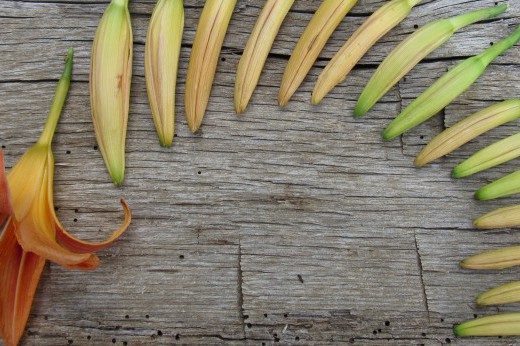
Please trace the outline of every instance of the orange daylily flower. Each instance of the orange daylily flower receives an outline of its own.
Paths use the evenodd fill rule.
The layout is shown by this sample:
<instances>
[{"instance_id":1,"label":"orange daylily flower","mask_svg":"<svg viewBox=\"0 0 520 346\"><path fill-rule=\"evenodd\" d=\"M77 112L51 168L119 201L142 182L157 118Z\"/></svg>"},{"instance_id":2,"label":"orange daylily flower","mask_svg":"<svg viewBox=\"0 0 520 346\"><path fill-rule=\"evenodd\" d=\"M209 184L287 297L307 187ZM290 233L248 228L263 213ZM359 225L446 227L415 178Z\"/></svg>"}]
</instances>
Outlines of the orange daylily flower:
<instances>
[{"instance_id":1,"label":"orange daylily flower","mask_svg":"<svg viewBox=\"0 0 520 346\"><path fill-rule=\"evenodd\" d=\"M72 50L69 50L66 67L58 86L54 100L42 134L37 143L33 145L6 175L4 171L3 154L0 150L0 225L4 225L0 238L0 334L7 345L16 345L22 336L29 314L38 282L46 260L50 260L68 269L92 270L98 267L99 259L93 252L109 245L121 235L129 225L131 220L131 212L125 201L121 200L125 215L124 223L109 239L101 243L92 243L79 240L67 232L58 220L54 210L53 193L54 160L51 147L52 138L69 88L72 65Z\"/></svg>"}]
</instances>

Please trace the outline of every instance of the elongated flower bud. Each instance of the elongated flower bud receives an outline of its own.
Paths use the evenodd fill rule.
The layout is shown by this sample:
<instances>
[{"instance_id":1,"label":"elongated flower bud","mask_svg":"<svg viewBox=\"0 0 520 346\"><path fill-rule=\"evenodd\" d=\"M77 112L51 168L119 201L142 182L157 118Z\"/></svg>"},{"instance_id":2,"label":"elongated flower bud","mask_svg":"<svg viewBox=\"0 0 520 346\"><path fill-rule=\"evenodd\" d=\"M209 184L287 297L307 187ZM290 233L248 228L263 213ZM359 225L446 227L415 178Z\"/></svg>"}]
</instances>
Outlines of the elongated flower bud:
<instances>
[{"instance_id":1,"label":"elongated flower bud","mask_svg":"<svg viewBox=\"0 0 520 346\"><path fill-rule=\"evenodd\" d=\"M130 89L132 69L132 32L127 0L112 0L105 12L96 31L92 50L90 80L90 90L91 110L94 128L99 148L103 156L105 163L115 185L119 186L123 184L125 168L125 147L129 105Z\"/></svg>"},{"instance_id":2,"label":"elongated flower bud","mask_svg":"<svg viewBox=\"0 0 520 346\"><path fill-rule=\"evenodd\" d=\"M453 169L452 172L452 176L456 178L465 177L490 168L511 160L520 156L520 134L516 134L499 141L479 151Z\"/></svg>"},{"instance_id":3,"label":"elongated flower bud","mask_svg":"<svg viewBox=\"0 0 520 346\"><path fill-rule=\"evenodd\" d=\"M474 225L479 228L484 229L504 228L508 228L520 226L520 205L515 205L513 206L505 207L497 209L491 212L484 215L473 221Z\"/></svg>"},{"instance_id":4,"label":"elongated flower bud","mask_svg":"<svg viewBox=\"0 0 520 346\"><path fill-rule=\"evenodd\" d=\"M479 200L489 200L502 197L520 193L520 171L516 171L497 180L479 189L475 194L475 198Z\"/></svg>"},{"instance_id":5,"label":"elongated flower bud","mask_svg":"<svg viewBox=\"0 0 520 346\"><path fill-rule=\"evenodd\" d=\"M149 24L145 48L145 73L148 96L155 125L161 145L168 147L172 145L174 134L175 102L175 94L178 66L184 23L184 13L183 0L158 0Z\"/></svg>"},{"instance_id":6,"label":"elongated flower bud","mask_svg":"<svg viewBox=\"0 0 520 346\"><path fill-rule=\"evenodd\" d=\"M186 116L189 128L192 132L196 132L200 126L204 116L211 91L219 56L223 43L229 22L236 4L236 0L207 0L198 23L197 29L191 53L186 82L185 100Z\"/></svg>"},{"instance_id":7,"label":"elongated flower bud","mask_svg":"<svg viewBox=\"0 0 520 346\"><path fill-rule=\"evenodd\" d=\"M357 0L324 0L312 18L294 49L284 72L278 98L278 102L280 106L285 106L303 81L328 40L331 35L342 20L350 10L357 2Z\"/></svg>"},{"instance_id":8,"label":"elongated flower bud","mask_svg":"<svg viewBox=\"0 0 520 346\"><path fill-rule=\"evenodd\" d=\"M460 324L454 328L455 335L463 337L468 336L507 336L520 335L520 313L506 313L504 314L499 314L492 316L483 317L474 319Z\"/></svg>"},{"instance_id":9,"label":"elongated flower bud","mask_svg":"<svg viewBox=\"0 0 520 346\"><path fill-rule=\"evenodd\" d=\"M441 77L415 100L384 130L382 135L384 140L391 140L425 121L440 111L475 82L486 69L489 64L499 55L514 45L520 38L520 26L512 35L490 47L480 54L465 60L457 65Z\"/></svg>"},{"instance_id":10,"label":"elongated flower bud","mask_svg":"<svg viewBox=\"0 0 520 346\"><path fill-rule=\"evenodd\" d=\"M380 8L369 17L354 33L327 65L318 78L312 94L312 104L318 104L334 87L345 79L352 69L365 54L377 41L406 17L414 6L422 0L392 0Z\"/></svg>"},{"instance_id":11,"label":"elongated flower bud","mask_svg":"<svg viewBox=\"0 0 520 346\"><path fill-rule=\"evenodd\" d=\"M244 112L252 95L260 77L262 70L275 38L284 19L294 2L294 0L268 0L265 5L255 25L239 63L237 73L235 84L235 110L237 114Z\"/></svg>"},{"instance_id":12,"label":"elongated flower bud","mask_svg":"<svg viewBox=\"0 0 520 346\"><path fill-rule=\"evenodd\" d=\"M479 295L476 299L477 304L486 306L489 305L493 305L513 303L520 301L520 281L516 281L499 286Z\"/></svg>"},{"instance_id":13,"label":"elongated flower bud","mask_svg":"<svg viewBox=\"0 0 520 346\"><path fill-rule=\"evenodd\" d=\"M458 30L463 27L479 21L492 18L504 12L508 7L506 4L488 8L471 12L450 18L437 20L426 25L409 36L396 47L385 59L377 69L364 89L356 105L354 112L355 117L360 117L370 110L375 103L382 97L418 63L425 57L445 42Z\"/></svg>"},{"instance_id":14,"label":"elongated flower bud","mask_svg":"<svg viewBox=\"0 0 520 346\"><path fill-rule=\"evenodd\" d=\"M428 143L417 156L414 162L415 166L421 167L434 160L447 154L480 135L498 126L520 117L520 100L508 100L496 104L487 108L468 117L445 130Z\"/></svg>"},{"instance_id":15,"label":"elongated flower bud","mask_svg":"<svg viewBox=\"0 0 520 346\"><path fill-rule=\"evenodd\" d=\"M460 263L461 267L466 269L487 270L498 270L520 265L520 246L513 246L515 247L510 247L487 251L465 259Z\"/></svg>"}]
</instances>

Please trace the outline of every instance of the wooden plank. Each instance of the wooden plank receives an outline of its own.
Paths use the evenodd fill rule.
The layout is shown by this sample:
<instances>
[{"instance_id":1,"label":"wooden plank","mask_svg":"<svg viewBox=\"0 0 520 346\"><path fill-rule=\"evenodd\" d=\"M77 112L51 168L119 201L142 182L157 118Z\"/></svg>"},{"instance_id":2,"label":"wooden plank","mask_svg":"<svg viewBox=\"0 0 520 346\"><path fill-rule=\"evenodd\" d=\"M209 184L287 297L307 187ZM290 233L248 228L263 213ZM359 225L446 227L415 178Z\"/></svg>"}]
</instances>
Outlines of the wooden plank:
<instances>
[{"instance_id":1,"label":"wooden plank","mask_svg":"<svg viewBox=\"0 0 520 346\"><path fill-rule=\"evenodd\" d=\"M159 147L146 98L143 64L145 34L154 1L130 1L135 43L134 72L127 146L127 175L123 189L111 185L96 144L90 118L88 87L90 52L94 31L108 0L0 1L0 138L10 168L40 133L63 64L60 58L70 45L76 50L72 88L53 143L56 161L55 196L58 216L73 233L86 240L103 239L122 219L118 198L125 197L134 211L134 220L126 235L112 247L100 253L101 269L91 272L66 271L52 263L46 266L23 341L26 345L87 344L147 345L164 344L319 344L348 343L368 345L438 344L485 345L515 343L515 338L456 339L451 330L453 324L480 315L516 310L517 306L477 308L472 299L487 288L516 279L518 268L499 272L475 272L459 269L458 262L465 257L488 249L517 244L519 236L513 231L480 232L471 227L471 219L497 207L519 202L516 197L483 203L472 200L472 193L484 183L515 169L515 162L458 182L449 177L450 167L482 146L515 131L518 122L502 127L421 170L411 167L414 154L439 131L481 108L506 98L517 97L519 48L513 48L492 64L484 76L440 115L404 135L400 141L381 142L380 133L399 111L439 76L461 59L476 54L512 31L520 20L520 0L509 0L510 10L501 17L463 29L410 73L361 121L350 117L357 98L379 62L405 36L431 20L493 5L495 1L423 1L406 19L367 54L345 82L336 87L318 107L309 105L310 93L321 69L359 24L385 1L361 0L336 31L310 73L288 106L280 110L275 101L286 60L320 1L297 1L284 23L247 112L241 118L234 115L232 98L236 65L263 2L240 0L231 22L202 129L195 135L189 133L183 114L185 76L202 0L186 1L186 23L179 77L175 144L171 150Z\"/></svg>"}]
</instances>

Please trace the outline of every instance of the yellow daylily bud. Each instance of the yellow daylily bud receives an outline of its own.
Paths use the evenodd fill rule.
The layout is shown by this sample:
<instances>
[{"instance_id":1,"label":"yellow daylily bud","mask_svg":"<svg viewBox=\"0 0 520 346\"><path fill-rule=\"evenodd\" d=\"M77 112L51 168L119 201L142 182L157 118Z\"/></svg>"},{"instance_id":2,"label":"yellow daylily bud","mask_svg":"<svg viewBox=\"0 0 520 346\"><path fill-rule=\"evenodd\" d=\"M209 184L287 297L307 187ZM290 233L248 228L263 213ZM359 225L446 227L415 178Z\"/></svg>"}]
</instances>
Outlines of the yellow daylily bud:
<instances>
[{"instance_id":1,"label":"yellow daylily bud","mask_svg":"<svg viewBox=\"0 0 520 346\"><path fill-rule=\"evenodd\" d=\"M490 47L483 52L461 62L441 77L399 114L383 132L382 136L384 140L391 140L427 120L440 111L472 85L484 72L489 64L498 56L508 49L515 45L520 38L520 25L513 34Z\"/></svg>"},{"instance_id":2,"label":"yellow daylily bud","mask_svg":"<svg viewBox=\"0 0 520 346\"><path fill-rule=\"evenodd\" d=\"M190 59L186 80L185 102L186 116L189 128L192 132L196 132L200 126L204 116L211 91L218 60L229 22L231 18L237 0L207 0L201 15L198 25L192 49Z\"/></svg>"},{"instance_id":3,"label":"yellow daylily bud","mask_svg":"<svg viewBox=\"0 0 520 346\"><path fill-rule=\"evenodd\" d=\"M90 89L91 111L97 142L110 175L116 186L122 185L124 179L125 165L125 147L129 105L130 89L132 69L132 48L133 44L130 17L128 9L128 0L112 0L105 12L96 31L92 49L90 80Z\"/></svg>"},{"instance_id":4,"label":"yellow daylily bud","mask_svg":"<svg viewBox=\"0 0 520 346\"><path fill-rule=\"evenodd\" d=\"M499 314L492 316L483 317L468 321L460 324L454 328L454 331L457 336L507 336L520 335L520 313L507 313L503 314Z\"/></svg>"},{"instance_id":5,"label":"yellow daylily bud","mask_svg":"<svg viewBox=\"0 0 520 346\"><path fill-rule=\"evenodd\" d=\"M499 141L479 151L453 169L452 172L453 177L459 178L474 174L511 160L519 156L520 156L520 134L516 134Z\"/></svg>"},{"instance_id":6,"label":"yellow daylily bud","mask_svg":"<svg viewBox=\"0 0 520 346\"><path fill-rule=\"evenodd\" d=\"M168 147L172 145L174 134L175 102L175 93L179 58L181 47L184 24L184 13L183 0L158 0L149 24L145 47L145 73L148 97L152 112L154 122L161 145Z\"/></svg>"},{"instance_id":7,"label":"yellow daylily bud","mask_svg":"<svg viewBox=\"0 0 520 346\"><path fill-rule=\"evenodd\" d=\"M495 210L480 217L473 222L476 227L483 229L504 228L508 228L520 226L520 205L516 205L514 206L504 207Z\"/></svg>"},{"instance_id":8,"label":"yellow daylily bud","mask_svg":"<svg viewBox=\"0 0 520 346\"><path fill-rule=\"evenodd\" d=\"M516 281L499 286L479 295L476 299L477 304L482 305L494 305L511 303L520 302L520 281Z\"/></svg>"},{"instance_id":9,"label":"yellow daylily bud","mask_svg":"<svg viewBox=\"0 0 520 346\"><path fill-rule=\"evenodd\" d=\"M421 167L434 160L448 154L459 147L480 135L498 126L520 117L520 100L508 100L496 104L474 114L459 122L445 130L428 143L417 156L414 162L415 166ZM459 177L456 172L453 177Z\"/></svg>"},{"instance_id":10,"label":"yellow daylily bud","mask_svg":"<svg viewBox=\"0 0 520 346\"><path fill-rule=\"evenodd\" d=\"M264 65L276 36L283 21L295 0L268 0L265 5L255 25L239 63L237 73L235 84L235 110L237 114L243 113L246 108L260 77Z\"/></svg>"},{"instance_id":11,"label":"yellow daylily bud","mask_svg":"<svg viewBox=\"0 0 520 346\"><path fill-rule=\"evenodd\" d=\"M364 55L377 41L406 17L414 6L422 0L392 0L373 13L354 33L327 65L318 78L312 94L312 103L316 105L338 84L344 80L356 64Z\"/></svg>"},{"instance_id":12,"label":"yellow daylily bud","mask_svg":"<svg viewBox=\"0 0 520 346\"><path fill-rule=\"evenodd\" d=\"M489 270L491 269L496 270L503 269L515 266L520 265L520 246L516 246L512 247L502 248L484 252L465 259L460 264L462 268L480 270Z\"/></svg>"},{"instance_id":13,"label":"yellow daylily bud","mask_svg":"<svg viewBox=\"0 0 520 346\"><path fill-rule=\"evenodd\" d=\"M283 75L278 98L278 102L280 106L285 106L303 81L328 40L336 28L349 11L357 2L357 0L324 0L312 18L293 51Z\"/></svg>"},{"instance_id":14,"label":"yellow daylily bud","mask_svg":"<svg viewBox=\"0 0 520 346\"><path fill-rule=\"evenodd\" d=\"M491 7L480 10L474 11L450 18L437 20L430 23L421 28L409 36L396 47L384 60L377 69L363 91L356 105L354 112L355 117L359 117L363 115L419 62L430 53L449 39L455 32L461 28L476 22L492 18L504 12L509 6L505 4L499 6Z\"/></svg>"}]
</instances>

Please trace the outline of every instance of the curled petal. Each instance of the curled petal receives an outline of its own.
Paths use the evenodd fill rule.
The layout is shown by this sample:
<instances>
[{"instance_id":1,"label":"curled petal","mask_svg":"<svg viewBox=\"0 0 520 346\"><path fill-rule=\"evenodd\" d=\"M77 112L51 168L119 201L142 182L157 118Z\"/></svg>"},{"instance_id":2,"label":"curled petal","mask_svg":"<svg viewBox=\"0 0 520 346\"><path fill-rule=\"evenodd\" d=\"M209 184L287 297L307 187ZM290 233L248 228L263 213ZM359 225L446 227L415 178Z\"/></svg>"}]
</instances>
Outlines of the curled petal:
<instances>
[{"instance_id":1,"label":"curled petal","mask_svg":"<svg viewBox=\"0 0 520 346\"><path fill-rule=\"evenodd\" d=\"M53 214L56 225L56 237L60 244L69 250L80 253L84 253L96 251L108 246L114 242L121 234L125 232L131 221L131 211L128 206L125 200L121 198L121 203L123 207L124 211L125 218L123 224L112 234L110 238L103 242L99 243L93 243L80 240L76 238L66 231L59 221L54 213Z\"/></svg>"}]
</instances>

